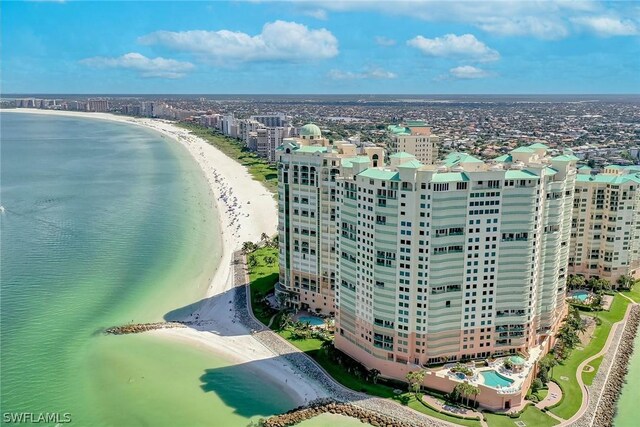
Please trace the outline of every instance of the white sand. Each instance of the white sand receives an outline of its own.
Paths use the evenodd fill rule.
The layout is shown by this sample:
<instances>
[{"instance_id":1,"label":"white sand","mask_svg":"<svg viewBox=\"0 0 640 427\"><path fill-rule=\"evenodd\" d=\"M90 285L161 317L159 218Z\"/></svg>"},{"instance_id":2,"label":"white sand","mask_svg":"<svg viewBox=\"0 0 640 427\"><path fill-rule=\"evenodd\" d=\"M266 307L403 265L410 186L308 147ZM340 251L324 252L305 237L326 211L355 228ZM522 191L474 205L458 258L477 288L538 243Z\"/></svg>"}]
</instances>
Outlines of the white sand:
<instances>
[{"instance_id":1,"label":"white sand","mask_svg":"<svg viewBox=\"0 0 640 427\"><path fill-rule=\"evenodd\" d=\"M272 352L251 336L250 331L234 321L232 297L227 291L233 286L231 260L233 251L241 248L243 241L257 242L264 231L271 237L277 231L277 205L271 193L261 184L253 179L244 167L201 139L167 121L152 119L126 117L103 113L90 113L29 109L13 109L9 112L92 118L138 125L153 129L175 140L188 150L203 170L215 198L220 220L221 237L223 248L222 258L205 295L206 301L194 316L198 315L203 325L197 328L165 329L151 332L156 335L171 338L215 353L234 364L248 363L251 369L263 377L280 385L286 393L296 398L298 404L326 395L315 383L311 382L280 358L276 358Z\"/></svg>"}]
</instances>

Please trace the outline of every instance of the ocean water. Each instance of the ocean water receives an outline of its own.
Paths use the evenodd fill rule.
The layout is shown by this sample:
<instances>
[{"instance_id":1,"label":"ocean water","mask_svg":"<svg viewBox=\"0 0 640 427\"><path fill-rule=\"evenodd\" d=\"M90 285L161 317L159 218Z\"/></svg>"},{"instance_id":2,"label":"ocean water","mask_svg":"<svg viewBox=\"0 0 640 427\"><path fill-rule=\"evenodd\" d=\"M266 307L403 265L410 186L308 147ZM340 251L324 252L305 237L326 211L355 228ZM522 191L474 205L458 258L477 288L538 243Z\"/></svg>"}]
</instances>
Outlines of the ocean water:
<instances>
[{"instance_id":1,"label":"ocean water","mask_svg":"<svg viewBox=\"0 0 640 427\"><path fill-rule=\"evenodd\" d=\"M614 422L614 427L633 427L638 425L638 416L636 413L638 403L640 400L640 333L634 338L634 351L629 365L629 369L626 378L626 383L623 388L622 393L618 402L617 413Z\"/></svg>"},{"instance_id":2,"label":"ocean water","mask_svg":"<svg viewBox=\"0 0 640 427\"><path fill-rule=\"evenodd\" d=\"M0 114L2 143L1 203L5 210L0 216L0 278L1 402L2 412L71 413L72 426L245 426L253 420L292 408L292 401L278 387L201 349L188 347L152 335L106 336L99 332L106 327L123 323L161 320L167 312L187 305L201 298L220 258L217 218L203 174L185 149L152 131L129 125L90 119L4 113Z\"/></svg>"}]
</instances>

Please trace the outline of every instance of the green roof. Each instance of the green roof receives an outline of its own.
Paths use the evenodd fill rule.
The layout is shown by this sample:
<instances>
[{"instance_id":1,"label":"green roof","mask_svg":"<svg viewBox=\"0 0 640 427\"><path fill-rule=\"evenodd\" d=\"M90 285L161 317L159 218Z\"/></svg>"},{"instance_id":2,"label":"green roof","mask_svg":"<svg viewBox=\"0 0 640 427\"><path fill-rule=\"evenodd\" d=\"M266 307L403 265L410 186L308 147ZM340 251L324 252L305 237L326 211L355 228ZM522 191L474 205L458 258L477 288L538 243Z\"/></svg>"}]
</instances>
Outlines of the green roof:
<instances>
[{"instance_id":1,"label":"green roof","mask_svg":"<svg viewBox=\"0 0 640 427\"><path fill-rule=\"evenodd\" d=\"M368 168L357 175L367 178L382 180L394 180L399 181L398 172L379 169L377 168Z\"/></svg>"},{"instance_id":2,"label":"green roof","mask_svg":"<svg viewBox=\"0 0 640 427\"><path fill-rule=\"evenodd\" d=\"M354 158L351 158L351 162L354 163L370 163L370 160L368 156L358 156Z\"/></svg>"},{"instance_id":3,"label":"green roof","mask_svg":"<svg viewBox=\"0 0 640 427\"><path fill-rule=\"evenodd\" d=\"M580 159L579 158L571 154L565 154L561 155L551 158L552 161L577 161Z\"/></svg>"},{"instance_id":4,"label":"green roof","mask_svg":"<svg viewBox=\"0 0 640 427\"><path fill-rule=\"evenodd\" d=\"M463 172L444 172L442 173L438 173L434 174L432 178L432 182L437 183L454 182L458 182L469 181L469 177Z\"/></svg>"},{"instance_id":5,"label":"green roof","mask_svg":"<svg viewBox=\"0 0 640 427\"><path fill-rule=\"evenodd\" d=\"M545 168L545 174L548 175L554 175L558 173L558 170L555 169L550 167L546 167L548 168Z\"/></svg>"},{"instance_id":6,"label":"green roof","mask_svg":"<svg viewBox=\"0 0 640 427\"><path fill-rule=\"evenodd\" d=\"M511 155L510 154L506 154L494 159L494 161L504 163L512 163L513 161L513 159Z\"/></svg>"},{"instance_id":7,"label":"green roof","mask_svg":"<svg viewBox=\"0 0 640 427\"><path fill-rule=\"evenodd\" d=\"M415 156L405 152L399 152L390 156L390 158L415 158Z\"/></svg>"},{"instance_id":8,"label":"green roof","mask_svg":"<svg viewBox=\"0 0 640 427\"><path fill-rule=\"evenodd\" d=\"M542 143L535 143L531 145L528 147L534 149L540 148L546 149L550 148L546 145Z\"/></svg>"},{"instance_id":9,"label":"green roof","mask_svg":"<svg viewBox=\"0 0 640 427\"><path fill-rule=\"evenodd\" d=\"M321 137L321 131L319 127L317 125L309 123L305 125L300 128L299 132L301 136L308 136Z\"/></svg>"},{"instance_id":10,"label":"green roof","mask_svg":"<svg viewBox=\"0 0 640 427\"><path fill-rule=\"evenodd\" d=\"M476 158L475 157L465 153L452 152L445 157L444 164L445 166L450 167L456 165L460 163L485 163L481 160Z\"/></svg>"},{"instance_id":11,"label":"green roof","mask_svg":"<svg viewBox=\"0 0 640 427\"><path fill-rule=\"evenodd\" d=\"M428 125L425 121L421 120L407 120L406 122L406 126L411 127L427 127Z\"/></svg>"},{"instance_id":12,"label":"green roof","mask_svg":"<svg viewBox=\"0 0 640 427\"><path fill-rule=\"evenodd\" d=\"M406 162L405 162L397 166L397 168L410 168L417 169L423 166L423 164L417 160L411 160Z\"/></svg>"},{"instance_id":13,"label":"green roof","mask_svg":"<svg viewBox=\"0 0 640 427\"><path fill-rule=\"evenodd\" d=\"M327 147L319 146L301 146L295 151L298 153L310 153L327 152Z\"/></svg>"},{"instance_id":14,"label":"green roof","mask_svg":"<svg viewBox=\"0 0 640 427\"><path fill-rule=\"evenodd\" d=\"M406 127L397 125L391 125L387 127L389 131L397 135L410 135L411 133L410 129Z\"/></svg>"},{"instance_id":15,"label":"green roof","mask_svg":"<svg viewBox=\"0 0 640 427\"><path fill-rule=\"evenodd\" d=\"M608 165L606 166L605 167L605 168L610 169L614 169L619 170L624 168L623 166L619 165Z\"/></svg>"},{"instance_id":16,"label":"green roof","mask_svg":"<svg viewBox=\"0 0 640 427\"><path fill-rule=\"evenodd\" d=\"M592 170L592 168L587 165L583 165L579 167L578 166L578 170Z\"/></svg>"},{"instance_id":17,"label":"green roof","mask_svg":"<svg viewBox=\"0 0 640 427\"><path fill-rule=\"evenodd\" d=\"M539 177L535 174L527 170L508 170L505 174L505 179L532 179L537 178Z\"/></svg>"},{"instance_id":18,"label":"green roof","mask_svg":"<svg viewBox=\"0 0 640 427\"><path fill-rule=\"evenodd\" d=\"M534 149L527 147L522 146L524 147L519 147L511 151L511 153L534 153Z\"/></svg>"},{"instance_id":19,"label":"green roof","mask_svg":"<svg viewBox=\"0 0 640 427\"><path fill-rule=\"evenodd\" d=\"M640 185L640 174L613 175L601 174L595 175L577 174L576 177L576 182L580 182L585 183L591 182L614 185L627 184L625 183L632 182Z\"/></svg>"}]
</instances>

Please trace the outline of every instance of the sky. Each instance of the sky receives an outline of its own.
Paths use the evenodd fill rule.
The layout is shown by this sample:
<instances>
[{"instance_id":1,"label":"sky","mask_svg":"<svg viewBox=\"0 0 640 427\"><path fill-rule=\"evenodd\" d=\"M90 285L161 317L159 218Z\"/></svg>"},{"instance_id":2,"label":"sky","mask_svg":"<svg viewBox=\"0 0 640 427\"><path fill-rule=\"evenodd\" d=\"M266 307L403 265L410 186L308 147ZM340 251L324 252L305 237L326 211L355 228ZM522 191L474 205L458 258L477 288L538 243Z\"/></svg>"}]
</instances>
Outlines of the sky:
<instances>
[{"instance_id":1,"label":"sky","mask_svg":"<svg viewBox=\"0 0 640 427\"><path fill-rule=\"evenodd\" d=\"M640 1L547 0L449 1L420 0L410 1L333 0L329 1L111 1L2 1L0 12L2 44L0 54L0 91L4 94L16 93L193 94L543 94L640 93Z\"/></svg>"}]
</instances>

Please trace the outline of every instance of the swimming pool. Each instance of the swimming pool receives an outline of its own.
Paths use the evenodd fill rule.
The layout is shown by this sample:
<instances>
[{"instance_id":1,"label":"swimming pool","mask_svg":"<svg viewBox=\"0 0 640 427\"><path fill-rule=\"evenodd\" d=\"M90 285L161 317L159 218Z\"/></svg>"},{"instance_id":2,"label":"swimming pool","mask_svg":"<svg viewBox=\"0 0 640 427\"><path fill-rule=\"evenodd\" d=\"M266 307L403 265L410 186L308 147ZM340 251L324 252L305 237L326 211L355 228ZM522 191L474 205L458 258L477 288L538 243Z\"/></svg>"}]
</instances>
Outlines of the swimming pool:
<instances>
[{"instance_id":1,"label":"swimming pool","mask_svg":"<svg viewBox=\"0 0 640 427\"><path fill-rule=\"evenodd\" d=\"M584 303L589 297L589 292L585 291L576 291L576 292L572 294L572 297Z\"/></svg>"},{"instance_id":2,"label":"swimming pool","mask_svg":"<svg viewBox=\"0 0 640 427\"><path fill-rule=\"evenodd\" d=\"M480 374L484 380L484 384L490 387L499 388L509 387L514 381L501 375L494 370L489 370L487 371L481 371Z\"/></svg>"},{"instance_id":3,"label":"swimming pool","mask_svg":"<svg viewBox=\"0 0 640 427\"><path fill-rule=\"evenodd\" d=\"M304 323L308 323L312 326L320 326L324 325L324 320L318 317L312 316L300 316L298 319L299 321Z\"/></svg>"}]
</instances>

